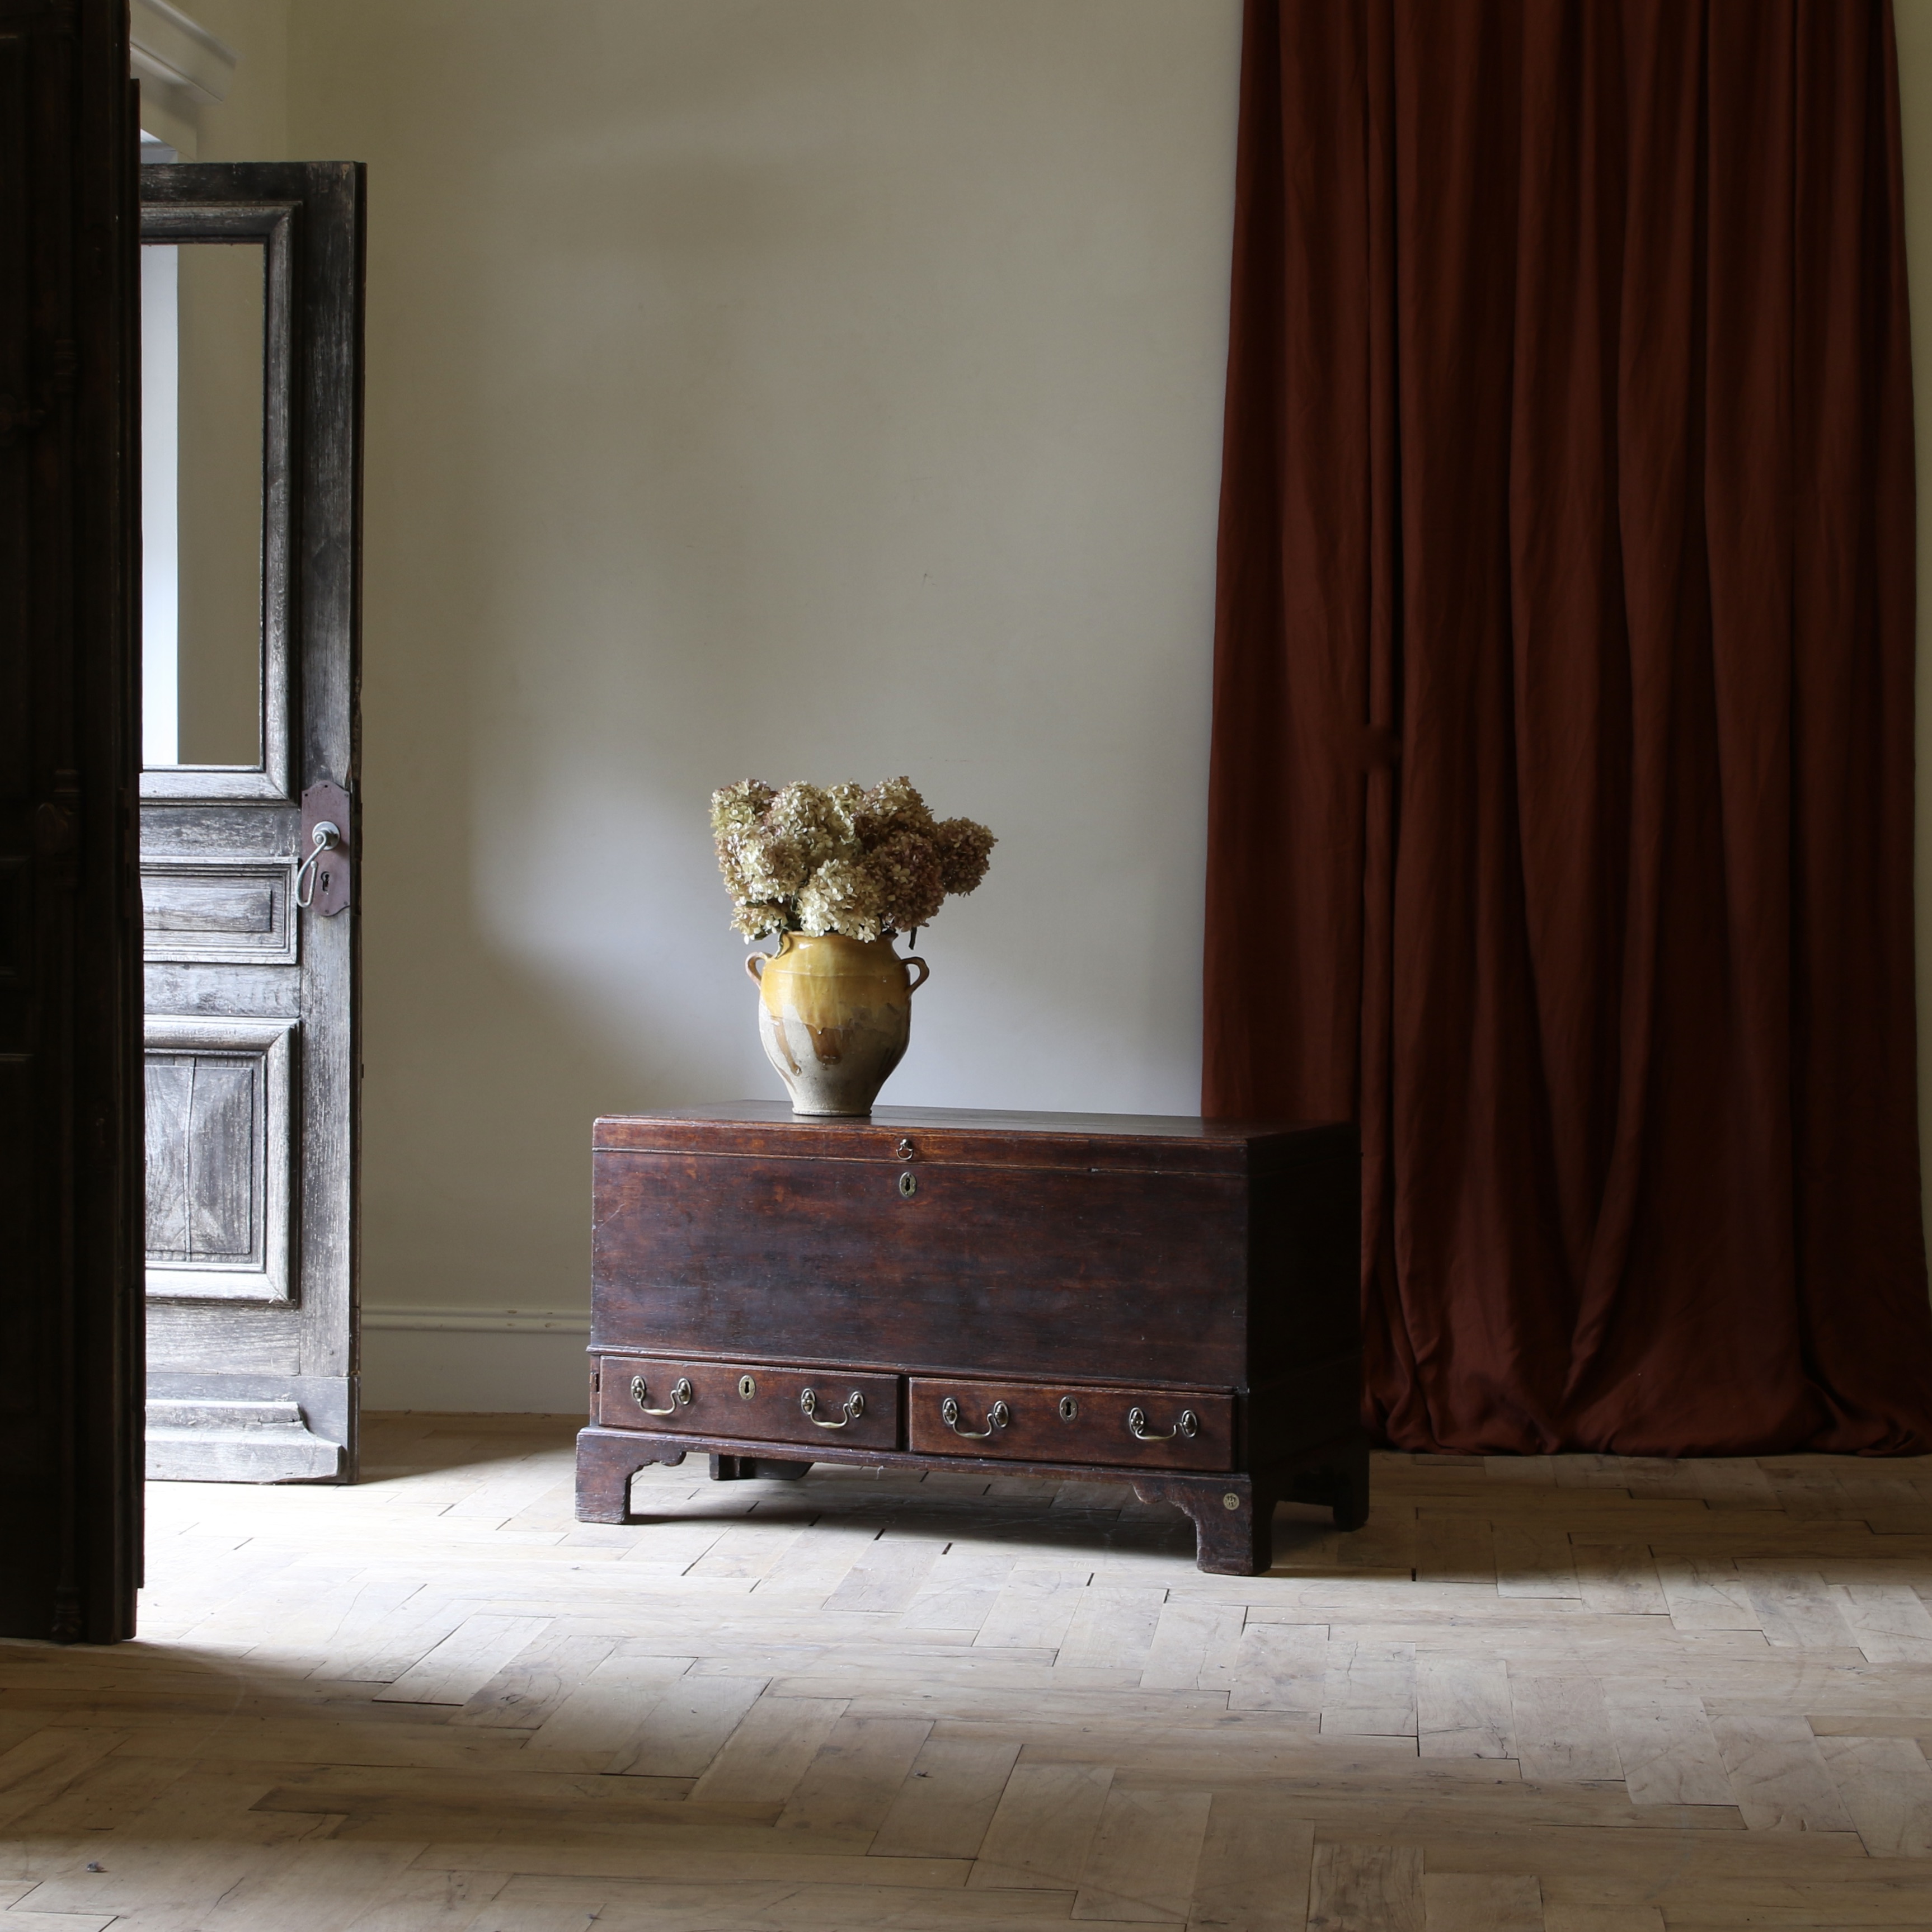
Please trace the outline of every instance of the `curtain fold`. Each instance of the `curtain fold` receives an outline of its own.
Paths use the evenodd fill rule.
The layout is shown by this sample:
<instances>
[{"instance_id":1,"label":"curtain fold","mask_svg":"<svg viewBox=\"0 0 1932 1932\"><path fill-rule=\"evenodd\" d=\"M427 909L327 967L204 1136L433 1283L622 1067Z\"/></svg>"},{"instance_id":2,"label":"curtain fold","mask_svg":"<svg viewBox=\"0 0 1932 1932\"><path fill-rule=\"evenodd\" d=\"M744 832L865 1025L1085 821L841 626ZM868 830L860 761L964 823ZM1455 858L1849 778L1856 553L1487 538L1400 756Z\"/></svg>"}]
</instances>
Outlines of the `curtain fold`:
<instances>
[{"instance_id":1,"label":"curtain fold","mask_svg":"<svg viewBox=\"0 0 1932 1932\"><path fill-rule=\"evenodd\" d=\"M1906 1453L1932 1449L1932 1334L1919 1213L1911 882L1914 537L1910 392L1894 50L1882 0L1249 0L1244 48L1217 611L1202 1104L1210 1114L1358 1118L1364 1136L1364 1287L1370 1424L1396 1447L1471 1452Z\"/></svg>"}]
</instances>

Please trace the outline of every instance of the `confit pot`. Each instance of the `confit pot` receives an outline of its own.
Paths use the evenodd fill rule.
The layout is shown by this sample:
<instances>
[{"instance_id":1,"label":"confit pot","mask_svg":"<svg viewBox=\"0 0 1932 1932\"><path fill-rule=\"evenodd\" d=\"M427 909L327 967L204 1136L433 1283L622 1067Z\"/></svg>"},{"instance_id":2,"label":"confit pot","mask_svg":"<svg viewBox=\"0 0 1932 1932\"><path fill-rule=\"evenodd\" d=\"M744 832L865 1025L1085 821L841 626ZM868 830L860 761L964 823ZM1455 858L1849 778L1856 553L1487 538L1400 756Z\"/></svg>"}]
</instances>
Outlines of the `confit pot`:
<instances>
[{"instance_id":1,"label":"confit pot","mask_svg":"<svg viewBox=\"0 0 1932 1932\"><path fill-rule=\"evenodd\" d=\"M767 1057L786 1084L795 1114L807 1116L863 1116L868 1114L878 1090L904 1054L908 1039L911 994L930 974L923 959L897 954L890 938L865 942L842 935L787 933L772 955L752 954L745 964L760 992L760 1037ZM920 977L912 980L908 969L916 966Z\"/></svg>"}]
</instances>

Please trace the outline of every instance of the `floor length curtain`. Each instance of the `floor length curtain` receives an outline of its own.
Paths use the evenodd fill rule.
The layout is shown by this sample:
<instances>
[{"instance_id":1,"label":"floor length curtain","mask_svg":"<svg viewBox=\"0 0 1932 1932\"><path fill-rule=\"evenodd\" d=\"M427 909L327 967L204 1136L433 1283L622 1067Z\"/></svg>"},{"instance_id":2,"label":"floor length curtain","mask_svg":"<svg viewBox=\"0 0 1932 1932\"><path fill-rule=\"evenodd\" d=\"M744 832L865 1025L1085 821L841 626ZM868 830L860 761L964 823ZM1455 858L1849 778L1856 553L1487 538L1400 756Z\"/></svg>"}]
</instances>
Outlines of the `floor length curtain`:
<instances>
[{"instance_id":1,"label":"floor length curtain","mask_svg":"<svg viewBox=\"0 0 1932 1932\"><path fill-rule=\"evenodd\" d=\"M1894 50L1885 0L1250 0L1244 56L1217 623L1203 1105L1213 1114L1358 1118L1365 1141L1364 1284L1370 1425L1399 1448L1472 1452L1912 1452L1932 1448L1932 1342L1918 1202L1910 880L1914 567L1911 414Z\"/></svg>"}]
</instances>

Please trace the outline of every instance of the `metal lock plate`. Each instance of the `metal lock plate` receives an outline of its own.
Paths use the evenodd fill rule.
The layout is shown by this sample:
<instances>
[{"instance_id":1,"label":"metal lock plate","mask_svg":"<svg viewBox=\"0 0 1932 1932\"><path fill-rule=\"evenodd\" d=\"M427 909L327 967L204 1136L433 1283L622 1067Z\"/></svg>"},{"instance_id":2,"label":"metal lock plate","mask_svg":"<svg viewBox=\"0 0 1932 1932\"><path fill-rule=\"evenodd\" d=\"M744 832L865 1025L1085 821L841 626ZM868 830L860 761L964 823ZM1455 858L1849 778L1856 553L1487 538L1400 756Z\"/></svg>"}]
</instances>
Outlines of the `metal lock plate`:
<instances>
[{"instance_id":1,"label":"metal lock plate","mask_svg":"<svg viewBox=\"0 0 1932 1932\"><path fill-rule=\"evenodd\" d=\"M918 1184L916 1178L910 1171L902 1172L898 1178L898 1190L902 1197L910 1198L916 1193Z\"/></svg>"},{"instance_id":2,"label":"metal lock plate","mask_svg":"<svg viewBox=\"0 0 1932 1932\"><path fill-rule=\"evenodd\" d=\"M332 916L346 909L351 903L352 802L347 790L331 781L321 781L308 787L302 794L298 856L310 876L302 881L296 895L298 902L322 916ZM326 825L332 829L332 842L316 838L317 827Z\"/></svg>"},{"instance_id":3,"label":"metal lock plate","mask_svg":"<svg viewBox=\"0 0 1932 1932\"><path fill-rule=\"evenodd\" d=\"M754 1378L748 1373L740 1377L737 1384L737 1392L742 1398L748 1401L754 1399L757 1394L757 1384Z\"/></svg>"}]
</instances>

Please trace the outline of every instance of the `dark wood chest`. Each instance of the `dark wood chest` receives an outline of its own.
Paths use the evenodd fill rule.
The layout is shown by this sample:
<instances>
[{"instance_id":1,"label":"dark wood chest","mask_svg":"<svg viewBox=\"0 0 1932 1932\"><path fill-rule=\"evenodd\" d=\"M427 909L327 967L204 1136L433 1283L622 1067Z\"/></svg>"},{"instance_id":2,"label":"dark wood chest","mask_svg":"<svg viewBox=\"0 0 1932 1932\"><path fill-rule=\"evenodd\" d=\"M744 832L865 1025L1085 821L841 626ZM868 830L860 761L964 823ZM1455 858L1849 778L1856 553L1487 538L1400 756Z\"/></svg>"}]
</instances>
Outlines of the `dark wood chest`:
<instances>
[{"instance_id":1,"label":"dark wood chest","mask_svg":"<svg viewBox=\"0 0 1932 1932\"><path fill-rule=\"evenodd\" d=\"M1350 1528L1366 1516L1366 1453L1359 1425L1358 1153L1352 1127L881 1108L866 1120L800 1120L781 1105L742 1104L598 1121L593 1152L594 1256L590 1424L579 1439L579 1516L624 1521L630 1477L646 1463L707 1452L716 1476L803 1474L813 1462L867 1462L1119 1477L1194 1519L1202 1568L1246 1574L1268 1567L1273 1505L1288 1498L1326 1503Z\"/></svg>"}]
</instances>

